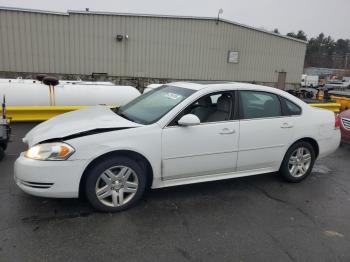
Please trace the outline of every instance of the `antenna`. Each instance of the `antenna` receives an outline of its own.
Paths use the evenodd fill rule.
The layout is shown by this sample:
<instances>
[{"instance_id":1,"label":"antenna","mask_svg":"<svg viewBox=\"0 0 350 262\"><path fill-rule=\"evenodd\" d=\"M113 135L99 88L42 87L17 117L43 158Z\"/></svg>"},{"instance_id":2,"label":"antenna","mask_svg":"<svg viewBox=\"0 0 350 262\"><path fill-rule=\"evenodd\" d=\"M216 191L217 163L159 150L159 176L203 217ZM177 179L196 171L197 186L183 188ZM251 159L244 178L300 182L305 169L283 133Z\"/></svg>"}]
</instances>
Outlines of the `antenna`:
<instances>
[{"instance_id":1,"label":"antenna","mask_svg":"<svg viewBox=\"0 0 350 262\"><path fill-rule=\"evenodd\" d=\"M220 15L223 14L223 10L221 7L218 11L218 14L216 24L218 24L219 23Z\"/></svg>"}]
</instances>

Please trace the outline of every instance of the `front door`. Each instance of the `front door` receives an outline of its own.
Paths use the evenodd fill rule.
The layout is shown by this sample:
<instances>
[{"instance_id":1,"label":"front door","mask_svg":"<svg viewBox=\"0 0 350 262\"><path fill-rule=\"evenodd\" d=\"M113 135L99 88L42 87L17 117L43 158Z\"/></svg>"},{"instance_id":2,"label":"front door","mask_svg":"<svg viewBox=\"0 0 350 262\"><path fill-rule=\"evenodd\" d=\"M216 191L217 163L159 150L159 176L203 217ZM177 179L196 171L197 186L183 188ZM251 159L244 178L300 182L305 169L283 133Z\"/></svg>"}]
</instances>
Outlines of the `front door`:
<instances>
[{"instance_id":1,"label":"front door","mask_svg":"<svg viewBox=\"0 0 350 262\"><path fill-rule=\"evenodd\" d=\"M188 107L168 126L163 129L162 136L162 175L164 180L191 177L204 175L228 173L235 171L237 159L239 130L239 121L233 120L234 116L234 94L229 92L219 92L209 95L203 97ZM197 115L201 121L201 125L183 127L178 125L177 122L180 117L189 113Z\"/></svg>"}]
</instances>

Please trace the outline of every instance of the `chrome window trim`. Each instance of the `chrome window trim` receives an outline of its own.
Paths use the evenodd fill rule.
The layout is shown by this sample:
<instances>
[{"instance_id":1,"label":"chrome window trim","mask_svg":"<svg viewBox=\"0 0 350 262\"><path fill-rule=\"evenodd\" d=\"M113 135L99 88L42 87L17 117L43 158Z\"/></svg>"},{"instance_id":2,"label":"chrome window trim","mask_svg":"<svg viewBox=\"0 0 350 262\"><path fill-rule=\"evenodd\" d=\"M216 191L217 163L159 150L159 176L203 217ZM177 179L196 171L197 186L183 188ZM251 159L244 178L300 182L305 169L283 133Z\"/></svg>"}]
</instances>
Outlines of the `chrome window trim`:
<instances>
[{"instance_id":1,"label":"chrome window trim","mask_svg":"<svg viewBox=\"0 0 350 262\"><path fill-rule=\"evenodd\" d=\"M238 122L241 120L236 119L234 120L225 121L211 122L207 122L201 123L198 125L193 125L193 127L198 126L212 125L224 123ZM176 125L174 126L166 126L162 129L178 128L185 128L184 126Z\"/></svg>"},{"instance_id":2,"label":"chrome window trim","mask_svg":"<svg viewBox=\"0 0 350 262\"><path fill-rule=\"evenodd\" d=\"M180 126L169 126L170 123L185 109L190 105L203 97L209 95L222 92L233 93L237 91L236 89L232 89L225 90L227 89L223 90L222 90L211 92L206 93L185 105L171 120L167 122L167 124L162 128L164 129L174 127L182 127ZM226 122L239 121L239 119L232 119L228 121L226 121L210 122L200 123L199 125L209 124Z\"/></svg>"},{"instance_id":3,"label":"chrome window trim","mask_svg":"<svg viewBox=\"0 0 350 262\"><path fill-rule=\"evenodd\" d=\"M287 115L289 116L284 116L270 117L254 118L244 119L240 119L240 121L247 121L258 120L273 119L283 118L290 117L301 117L301 115Z\"/></svg>"}]
</instances>

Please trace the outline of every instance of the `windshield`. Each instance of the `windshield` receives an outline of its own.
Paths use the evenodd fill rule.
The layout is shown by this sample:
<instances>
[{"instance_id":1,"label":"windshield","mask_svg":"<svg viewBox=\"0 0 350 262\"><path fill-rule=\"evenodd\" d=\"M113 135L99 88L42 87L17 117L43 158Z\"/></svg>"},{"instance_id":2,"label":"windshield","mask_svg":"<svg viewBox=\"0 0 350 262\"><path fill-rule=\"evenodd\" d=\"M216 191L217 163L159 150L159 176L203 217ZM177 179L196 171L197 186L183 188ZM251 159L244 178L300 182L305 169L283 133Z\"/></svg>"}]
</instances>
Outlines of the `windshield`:
<instances>
[{"instance_id":1,"label":"windshield","mask_svg":"<svg viewBox=\"0 0 350 262\"><path fill-rule=\"evenodd\" d=\"M147 93L140 96L129 103L121 107L117 112L117 114L131 121L143 124L151 124L156 122L177 105L188 97L196 91L194 90L173 86L164 85L153 90Z\"/></svg>"}]
</instances>

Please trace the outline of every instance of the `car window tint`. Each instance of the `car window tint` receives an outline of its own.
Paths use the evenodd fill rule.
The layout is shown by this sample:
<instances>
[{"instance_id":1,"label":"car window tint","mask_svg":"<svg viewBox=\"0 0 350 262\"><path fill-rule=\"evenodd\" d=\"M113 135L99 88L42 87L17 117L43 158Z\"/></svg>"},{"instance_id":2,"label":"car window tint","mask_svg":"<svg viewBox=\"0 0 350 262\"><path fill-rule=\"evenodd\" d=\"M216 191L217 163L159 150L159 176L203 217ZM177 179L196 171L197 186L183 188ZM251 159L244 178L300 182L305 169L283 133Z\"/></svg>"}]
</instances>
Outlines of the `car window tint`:
<instances>
[{"instance_id":1,"label":"car window tint","mask_svg":"<svg viewBox=\"0 0 350 262\"><path fill-rule=\"evenodd\" d=\"M277 95L271 93L255 91L240 91L241 107L242 115L241 117L245 119L260 118L273 117L277 117L282 115L281 107L279 99Z\"/></svg>"},{"instance_id":2,"label":"car window tint","mask_svg":"<svg viewBox=\"0 0 350 262\"><path fill-rule=\"evenodd\" d=\"M143 124L151 124L157 121L177 105L195 92L194 90L173 86L164 85L138 97L122 107L118 110L118 114L132 121Z\"/></svg>"},{"instance_id":3,"label":"car window tint","mask_svg":"<svg viewBox=\"0 0 350 262\"><path fill-rule=\"evenodd\" d=\"M223 92L221 93L216 93L212 95L208 95L201 98L196 101L190 105L180 114L172 121L170 125L177 125L177 121L184 115L189 114L194 114L200 119L201 123L213 122L217 122L230 120L233 110L233 95L228 92Z\"/></svg>"},{"instance_id":4,"label":"car window tint","mask_svg":"<svg viewBox=\"0 0 350 262\"><path fill-rule=\"evenodd\" d=\"M289 100L285 98L283 98L284 101L286 106L285 110L285 112L286 110L285 115L300 115L301 113L301 108L297 105Z\"/></svg>"},{"instance_id":5,"label":"car window tint","mask_svg":"<svg viewBox=\"0 0 350 262\"><path fill-rule=\"evenodd\" d=\"M213 102L209 105L206 115L206 116L200 121L204 123L207 122L214 122L225 121L230 120L230 118L232 110L232 101L233 97L231 93L223 93L218 95L210 96L210 100Z\"/></svg>"}]
</instances>

